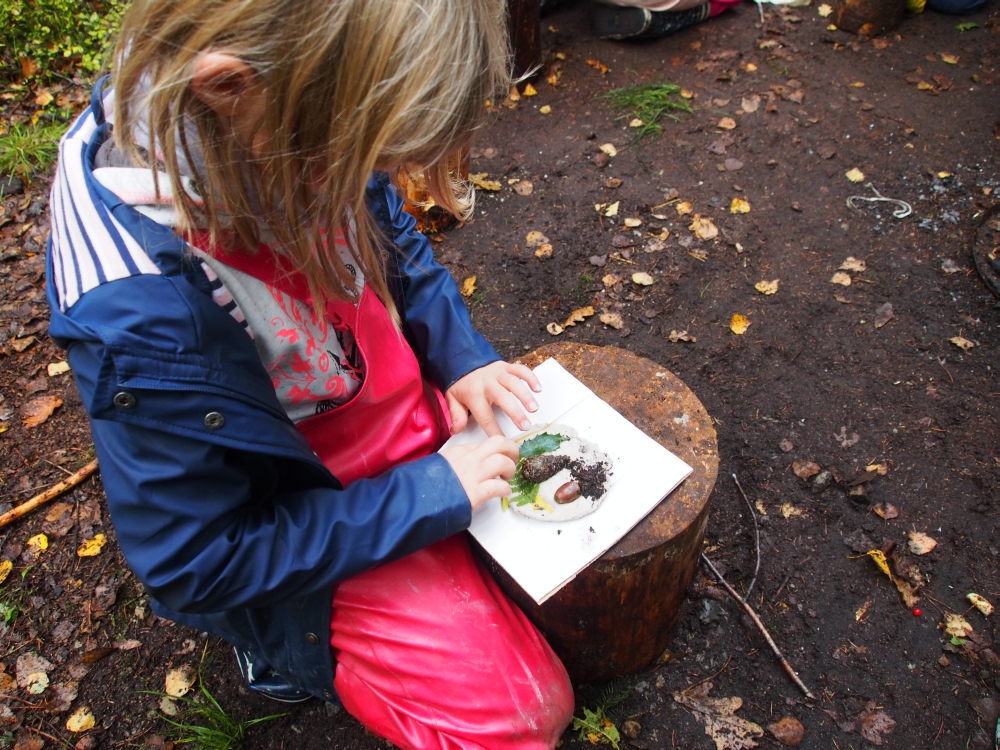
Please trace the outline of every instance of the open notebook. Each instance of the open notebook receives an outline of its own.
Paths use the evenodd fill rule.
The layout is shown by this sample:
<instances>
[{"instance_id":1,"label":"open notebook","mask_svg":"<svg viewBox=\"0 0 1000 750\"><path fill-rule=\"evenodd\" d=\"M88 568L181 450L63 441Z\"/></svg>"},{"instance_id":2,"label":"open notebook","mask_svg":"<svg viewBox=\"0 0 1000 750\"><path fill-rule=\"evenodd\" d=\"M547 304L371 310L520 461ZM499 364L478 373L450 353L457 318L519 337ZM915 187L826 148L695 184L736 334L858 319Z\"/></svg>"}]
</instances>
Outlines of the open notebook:
<instances>
[{"instance_id":1,"label":"open notebook","mask_svg":"<svg viewBox=\"0 0 1000 750\"><path fill-rule=\"evenodd\" d=\"M474 513L470 533L538 604L542 604L618 541L693 471L688 465L636 427L563 368L555 359L548 359L534 370L542 385L542 392L536 395L539 411L528 415L534 425L531 432L554 423L574 428L581 438L597 444L613 461L607 494L596 511L577 520L557 522L535 520L503 508L499 497L490 500ZM445 446L484 440L487 435L472 419L466 430L450 439ZM501 429L514 440L528 433L519 430L508 417L495 409Z\"/></svg>"}]
</instances>

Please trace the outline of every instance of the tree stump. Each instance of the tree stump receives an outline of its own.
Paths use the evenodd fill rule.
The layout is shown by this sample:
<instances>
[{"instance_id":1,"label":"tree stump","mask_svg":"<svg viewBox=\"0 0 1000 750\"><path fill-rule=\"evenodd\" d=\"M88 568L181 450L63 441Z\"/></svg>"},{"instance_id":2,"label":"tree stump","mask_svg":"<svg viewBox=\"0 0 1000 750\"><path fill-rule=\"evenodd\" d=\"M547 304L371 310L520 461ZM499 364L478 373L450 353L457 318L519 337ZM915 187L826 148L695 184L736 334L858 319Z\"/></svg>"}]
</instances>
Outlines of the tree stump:
<instances>
[{"instance_id":1,"label":"tree stump","mask_svg":"<svg viewBox=\"0 0 1000 750\"><path fill-rule=\"evenodd\" d=\"M838 28L870 37L886 33L896 28L902 21L906 6L906 0L837 0L834 13L834 23Z\"/></svg>"}]
</instances>

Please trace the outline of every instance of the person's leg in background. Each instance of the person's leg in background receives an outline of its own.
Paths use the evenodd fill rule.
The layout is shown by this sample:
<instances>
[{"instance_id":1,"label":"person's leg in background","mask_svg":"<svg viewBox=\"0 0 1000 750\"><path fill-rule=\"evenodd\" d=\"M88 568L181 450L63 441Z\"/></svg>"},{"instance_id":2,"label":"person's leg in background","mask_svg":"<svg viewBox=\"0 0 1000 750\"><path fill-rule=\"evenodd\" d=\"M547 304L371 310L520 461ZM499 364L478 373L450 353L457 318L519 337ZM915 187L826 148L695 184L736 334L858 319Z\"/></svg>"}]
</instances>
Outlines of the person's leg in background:
<instances>
[{"instance_id":1,"label":"person's leg in background","mask_svg":"<svg viewBox=\"0 0 1000 750\"><path fill-rule=\"evenodd\" d=\"M935 11L948 14L959 15L964 15L973 13L983 8L989 0L928 0L927 7Z\"/></svg>"},{"instance_id":2,"label":"person's leg in background","mask_svg":"<svg viewBox=\"0 0 1000 750\"><path fill-rule=\"evenodd\" d=\"M600 38L620 40L629 39L655 39L664 37L713 17L741 1L738 0L643 0L595 0L591 7L591 17L595 32Z\"/></svg>"},{"instance_id":3,"label":"person's leg in background","mask_svg":"<svg viewBox=\"0 0 1000 750\"><path fill-rule=\"evenodd\" d=\"M337 660L335 688L346 709L366 727L406 750L552 750L572 717L574 702L572 688L563 665L534 626L505 595L471 551L465 535L458 535L339 584L334 597L330 639Z\"/></svg>"}]
</instances>

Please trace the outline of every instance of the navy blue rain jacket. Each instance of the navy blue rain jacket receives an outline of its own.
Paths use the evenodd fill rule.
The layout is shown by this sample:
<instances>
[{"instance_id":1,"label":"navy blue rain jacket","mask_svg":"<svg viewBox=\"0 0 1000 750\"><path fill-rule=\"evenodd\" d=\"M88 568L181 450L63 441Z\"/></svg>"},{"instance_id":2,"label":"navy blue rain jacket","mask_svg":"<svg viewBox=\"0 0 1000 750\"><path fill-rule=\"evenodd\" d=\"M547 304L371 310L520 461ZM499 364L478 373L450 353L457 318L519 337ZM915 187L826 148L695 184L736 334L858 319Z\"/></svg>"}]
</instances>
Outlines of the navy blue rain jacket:
<instances>
[{"instance_id":1,"label":"navy blue rain jacket","mask_svg":"<svg viewBox=\"0 0 1000 750\"><path fill-rule=\"evenodd\" d=\"M99 84L90 108L64 139L52 198L53 228L46 286L52 313L50 335L66 352L88 413L114 528L125 558L152 597L157 614L220 635L319 697L336 701L329 633L333 590L336 582L400 557L468 527L471 517L470 502L449 464L436 454L344 488L321 462L280 407L268 375L249 336L229 314L212 300L209 281L175 232L152 221L108 191L92 175L94 156L112 128L104 119L104 90ZM367 188L368 203L391 248L390 279L407 337L429 378L443 391L465 374L500 358L475 330L450 274L439 264L386 175L374 175Z\"/></svg>"}]
</instances>

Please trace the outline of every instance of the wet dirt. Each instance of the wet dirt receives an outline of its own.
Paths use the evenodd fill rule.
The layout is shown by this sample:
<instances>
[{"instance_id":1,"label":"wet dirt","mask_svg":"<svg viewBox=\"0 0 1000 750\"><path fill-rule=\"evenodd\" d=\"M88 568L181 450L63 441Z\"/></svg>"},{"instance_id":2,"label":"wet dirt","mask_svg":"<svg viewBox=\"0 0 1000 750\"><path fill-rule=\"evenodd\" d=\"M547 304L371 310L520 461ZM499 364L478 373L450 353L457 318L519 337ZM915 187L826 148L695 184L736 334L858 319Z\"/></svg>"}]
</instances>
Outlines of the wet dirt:
<instances>
[{"instance_id":1,"label":"wet dirt","mask_svg":"<svg viewBox=\"0 0 1000 750\"><path fill-rule=\"evenodd\" d=\"M630 695L611 712L619 724L632 719L625 748L711 748L713 743L680 692L708 679L714 696L742 698L737 715L762 726L793 716L806 728L801 747L988 747L990 699L1000 698L996 619L969 608L969 591L1000 604L1000 451L998 447L1000 311L976 272L970 250L979 215L996 201L1000 144L1000 13L995 2L974 17L908 16L898 31L873 42L830 29L815 7L768 11L764 29L752 4L662 41L628 45L594 40L582 8L569 6L542 20L546 69L513 110L502 104L474 148L470 168L502 183L499 192L480 192L474 220L440 235L435 251L459 281L478 277L469 304L476 324L505 357L514 358L554 340L546 326L589 304L598 313L558 335L584 343L626 348L671 370L694 390L716 422L721 463L704 550L731 584L743 593L754 577L756 536L750 510L730 476L736 473L758 518L761 564L749 601L816 700L805 701L747 616L706 577L694 589L681 625L662 662L622 682ZM42 510L0 531L2 555L15 569L0 587L2 664L14 676L18 657L35 650L51 662L50 683L79 682L73 709L88 704L97 718L93 747L161 747L173 730L154 712L168 667L202 663L205 684L232 715L248 719L286 710L285 717L251 728L246 748L385 748L346 714L316 701L286 708L252 695L242 685L229 649L217 639L157 620L114 544L97 477L56 501L72 506L54 521ZM45 334L44 269L45 181L39 178L22 195L5 196L0 284L3 289L2 500L17 505L93 459L85 413L69 374L48 376L46 366L64 358ZM663 123L663 133L636 142L628 113L613 112L594 98L612 88L665 81L690 90L694 114ZM52 688L37 696L4 682L15 717L0 737L71 738ZM917 615L866 551L884 548L895 576L917 586ZM890 204L847 206L850 195L873 196L868 181L883 195L910 203L913 215L898 220ZM38 427L24 427L21 409L44 395L64 402ZM928 555L901 555L909 531L925 532L939 543ZM945 613L963 613L974 634L954 640L941 629ZM76 547L99 532L111 540L97 557L76 557ZM712 221L719 236L700 241L689 228L696 214ZM578 686L578 709L597 706L604 686ZM553 251L543 258L526 245L528 231L544 232ZM44 531L50 546L35 560L25 556L26 541ZM1000 225L978 231L987 251L1000 244ZM751 321L742 336L730 329L734 313ZM776 279L777 293L761 294L754 285ZM735 197L749 202L749 213L732 213ZM590 746L568 730L564 746ZM865 177L855 185L844 176L856 167ZM850 286L830 282L835 273L848 274ZM955 25L969 20L980 27L961 33ZM653 284L633 283L635 273L649 274Z\"/></svg>"}]
</instances>

